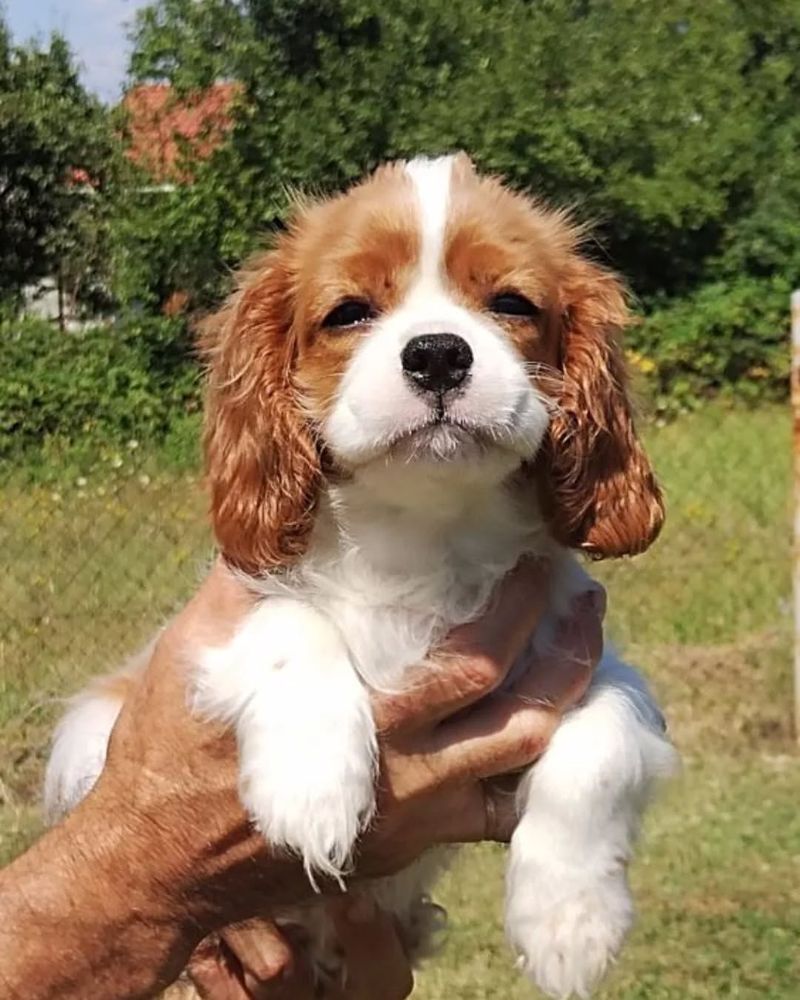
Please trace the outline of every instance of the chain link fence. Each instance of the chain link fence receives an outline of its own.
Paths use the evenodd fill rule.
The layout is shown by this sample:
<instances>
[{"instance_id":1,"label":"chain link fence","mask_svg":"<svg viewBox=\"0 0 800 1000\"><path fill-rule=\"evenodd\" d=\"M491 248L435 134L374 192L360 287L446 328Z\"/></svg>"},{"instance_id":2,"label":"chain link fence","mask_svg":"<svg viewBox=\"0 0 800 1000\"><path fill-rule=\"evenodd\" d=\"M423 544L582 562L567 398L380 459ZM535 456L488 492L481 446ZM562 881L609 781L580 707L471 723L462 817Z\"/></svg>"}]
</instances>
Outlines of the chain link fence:
<instances>
[{"instance_id":1,"label":"chain link fence","mask_svg":"<svg viewBox=\"0 0 800 1000\"><path fill-rule=\"evenodd\" d=\"M105 470L75 477L51 469L44 482L37 469L9 468L0 485L0 546L6 567L0 577L0 794L13 801L30 801L38 785L48 735L63 696L75 691L90 675L109 670L135 651L195 588L213 551L200 473L158 469L136 448L112 457Z\"/></svg>"},{"instance_id":2,"label":"chain link fence","mask_svg":"<svg viewBox=\"0 0 800 1000\"><path fill-rule=\"evenodd\" d=\"M653 550L637 559L594 567L610 592L609 632L655 678L677 728L711 743L735 735L747 743L785 744L791 731L789 492L791 452L788 411L776 405L747 411L716 406L666 425L646 427L650 450L665 486L668 512L667 527ZM196 586L213 551L200 470L175 470L164 458L132 445L107 455L101 470L82 476L52 467L47 473L19 464L4 469L0 478L0 551L5 559L0 581L0 795L14 803L35 803L49 736L62 697L78 689L90 675L110 669L139 647ZM756 678L755 693L742 697L747 677ZM719 732L720 702L725 698L725 734Z\"/></svg>"}]
</instances>

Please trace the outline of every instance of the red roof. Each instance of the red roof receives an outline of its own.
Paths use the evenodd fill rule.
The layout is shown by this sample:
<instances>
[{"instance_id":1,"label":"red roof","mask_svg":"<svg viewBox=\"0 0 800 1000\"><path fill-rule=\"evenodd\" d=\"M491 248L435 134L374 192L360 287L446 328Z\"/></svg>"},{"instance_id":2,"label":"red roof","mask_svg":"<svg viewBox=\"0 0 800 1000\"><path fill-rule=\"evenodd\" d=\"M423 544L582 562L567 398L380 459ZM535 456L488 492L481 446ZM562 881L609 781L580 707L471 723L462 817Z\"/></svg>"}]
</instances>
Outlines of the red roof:
<instances>
[{"instance_id":1,"label":"red roof","mask_svg":"<svg viewBox=\"0 0 800 1000\"><path fill-rule=\"evenodd\" d=\"M221 144L232 123L231 106L239 89L239 84L227 82L215 84L205 90L178 96L170 84L145 84L132 87L124 96L122 104L127 114L127 156L159 182L187 180L186 158L205 159Z\"/></svg>"},{"instance_id":2,"label":"red roof","mask_svg":"<svg viewBox=\"0 0 800 1000\"><path fill-rule=\"evenodd\" d=\"M68 172L67 183L69 187L78 188L84 188L95 187L93 179L89 173L83 168L71 168Z\"/></svg>"}]
</instances>

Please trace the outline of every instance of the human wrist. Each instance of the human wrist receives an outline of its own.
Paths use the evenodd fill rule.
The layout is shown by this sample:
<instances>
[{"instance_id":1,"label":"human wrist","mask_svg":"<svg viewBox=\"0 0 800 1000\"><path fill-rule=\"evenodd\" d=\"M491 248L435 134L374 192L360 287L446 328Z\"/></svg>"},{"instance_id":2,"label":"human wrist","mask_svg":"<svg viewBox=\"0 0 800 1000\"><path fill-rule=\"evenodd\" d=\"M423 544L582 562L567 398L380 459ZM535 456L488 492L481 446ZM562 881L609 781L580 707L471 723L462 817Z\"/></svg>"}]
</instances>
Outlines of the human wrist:
<instances>
[{"instance_id":1,"label":"human wrist","mask_svg":"<svg viewBox=\"0 0 800 1000\"><path fill-rule=\"evenodd\" d=\"M154 949L167 955L172 949L189 955L208 930L198 916L201 908L187 906L187 875L194 861L192 842L181 829L177 815L167 808L159 812L150 801L142 801L138 787L126 789L103 775L95 788L55 832L59 834L58 847L64 858L63 871L73 885L85 875L89 884L80 891L84 905L95 907L105 925L121 934L130 935L145 944L147 938L152 938Z\"/></svg>"},{"instance_id":2,"label":"human wrist","mask_svg":"<svg viewBox=\"0 0 800 1000\"><path fill-rule=\"evenodd\" d=\"M130 801L102 782L65 820L61 833L65 855L82 859L81 868L91 870L91 890L108 919L119 924L140 922L150 927L171 930L190 941L202 933L181 905L176 875L186 867L188 861L167 816L161 824L157 815L137 804L134 795Z\"/></svg>"},{"instance_id":3,"label":"human wrist","mask_svg":"<svg viewBox=\"0 0 800 1000\"><path fill-rule=\"evenodd\" d=\"M184 781L176 782L151 773L132 787L112 767L105 773L83 805L91 814L85 824L100 827L107 817L116 817L115 848L127 869L142 873L136 884L141 912L148 913L151 926L167 927L190 945L226 925L266 914L276 907L294 905L314 895L301 864L295 858L274 853L243 811L235 788L211 767L201 783L194 783L184 771Z\"/></svg>"}]
</instances>

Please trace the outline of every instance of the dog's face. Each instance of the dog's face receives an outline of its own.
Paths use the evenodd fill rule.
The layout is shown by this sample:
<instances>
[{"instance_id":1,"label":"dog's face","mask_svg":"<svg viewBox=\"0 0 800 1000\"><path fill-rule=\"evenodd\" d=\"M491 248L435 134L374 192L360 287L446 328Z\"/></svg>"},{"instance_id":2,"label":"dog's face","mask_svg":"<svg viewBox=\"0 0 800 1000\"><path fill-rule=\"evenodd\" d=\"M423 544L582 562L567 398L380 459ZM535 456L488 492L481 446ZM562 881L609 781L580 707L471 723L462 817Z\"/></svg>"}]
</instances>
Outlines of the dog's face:
<instances>
[{"instance_id":1,"label":"dog's face","mask_svg":"<svg viewBox=\"0 0 800 1000\"><path fill-rule=\"evenodd\" d=\"M229 560L253 573L287 563L303 553L325 467L347 475L376 463L470 463L507 471L528 466L558 539L601 556L641 551L656 535L662 520L661 496L633 429L616 335L627 320L624 295L616 278L579 255L577 231L561 213L548 211L476 172L465 156L391 164L340 197L299 208L291 227L272 250L257 260L226 307L210 322L206 335L211 371L206 441L216 534Z\"/></svg>"},{"instance_id":2,"label":"dog's face","mask_svg":"<svg viewBox=\"0 0 800 1000\"><path fill-rule=\"evenodd\" d=\"M549 218L533 211L497 185L479 180L468 162L446 158L389 167L319 215L321 256L309 270L300 291L299 355L295 378L332 459L347 470L376 460L477 462L492 449L510 452L518 462L536 454L549 422L548 402L537 386L537 373L554 370L558 360L558 274L561 269L559 234Z\"/></svg>"}]
</instances>

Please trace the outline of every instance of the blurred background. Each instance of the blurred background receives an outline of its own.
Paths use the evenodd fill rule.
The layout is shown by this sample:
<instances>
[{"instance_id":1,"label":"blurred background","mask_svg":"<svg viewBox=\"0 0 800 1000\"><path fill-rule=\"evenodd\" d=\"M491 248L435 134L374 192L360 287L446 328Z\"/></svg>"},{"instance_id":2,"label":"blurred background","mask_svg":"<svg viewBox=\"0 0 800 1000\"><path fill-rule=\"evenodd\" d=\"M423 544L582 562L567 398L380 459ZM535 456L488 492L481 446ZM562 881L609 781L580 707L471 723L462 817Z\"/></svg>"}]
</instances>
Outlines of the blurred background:
<instances>
[{"instance_id":1,"label":"blurred background","mask_svg":"<svg viewBox=\"0 0 800 1000\"><path fill-rule=\"evenodd\" d=\"M638 318L626 337L649 445L667 492L668 526L653 551L635 560L596 568L610 589L610 631L654 681L684 757L686 770L651 816L633 873L641 914L637 931L602 994L605 999L800 998L800 764L791 729L789 294L800 282L800 6L796 0L322 0L164 0L151 4L112 0L33 1L0 7L0 628L0 862L14 856L38 832L37 794L50 731L63 697L137 647L195 586L212 551L199 466L200 377L192 345L194 319L221 299L237 264L283 221L290 190L332 191L389 157L466 149L480 165L594 223L593 254L628 277ZM415 996L428 1000L515 998L532 994L516 977L501 934L501 851L468 850L440 894L452 913L446 949L422 971Z\"/></svg>"}]
</instances>

